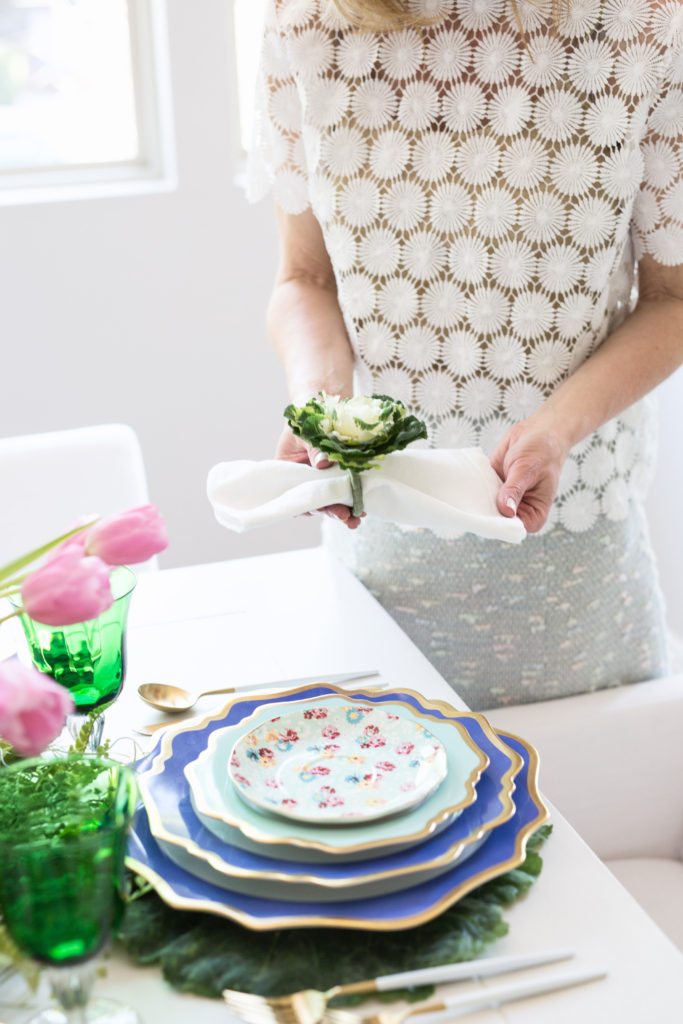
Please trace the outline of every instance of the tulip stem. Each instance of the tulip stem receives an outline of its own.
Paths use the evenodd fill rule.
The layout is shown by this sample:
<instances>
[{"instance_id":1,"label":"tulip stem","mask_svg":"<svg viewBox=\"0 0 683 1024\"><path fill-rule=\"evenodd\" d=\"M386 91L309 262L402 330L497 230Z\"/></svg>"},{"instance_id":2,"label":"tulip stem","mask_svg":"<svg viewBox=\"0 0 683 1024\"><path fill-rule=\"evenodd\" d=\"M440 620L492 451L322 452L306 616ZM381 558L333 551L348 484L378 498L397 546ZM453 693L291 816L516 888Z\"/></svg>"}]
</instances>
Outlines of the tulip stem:
<instances>
[{"instance_id":1,"label":"tulip stem","mask_svg":"<svg viewBox=\"0 0 683 1024\"><path fill-rule=\"evenodd\" d=\"M5 580L9 577L13 577L17 571L34 562L59 544L93 525L99 519L95 518L90 521L73 528L43 545L29 552L17 559L0 567L0 580Z\"/></svg>"},{"instance_id":2,"label":"tulip stem","mask_svg":"<svg viewBox=\"0 0 683 1024\"><path fill-rule=\"evenodd\" d=\"M2 584L0 584L0 598L10 596L15 593L19 592L22 583L25 577L20 577Z\"/></svg>"},{"instance_id":3,"label":"tulip stem","mask_svg":"<svg viewBox=\"0 0 683 1024\"><path fill-rule=\"evenodd\" d=\"M5 616L0 618L0 624L4 623L13 617L23 614L24 610L23 608L18 608L13 611Z\"/></svg>"}]
</instances>

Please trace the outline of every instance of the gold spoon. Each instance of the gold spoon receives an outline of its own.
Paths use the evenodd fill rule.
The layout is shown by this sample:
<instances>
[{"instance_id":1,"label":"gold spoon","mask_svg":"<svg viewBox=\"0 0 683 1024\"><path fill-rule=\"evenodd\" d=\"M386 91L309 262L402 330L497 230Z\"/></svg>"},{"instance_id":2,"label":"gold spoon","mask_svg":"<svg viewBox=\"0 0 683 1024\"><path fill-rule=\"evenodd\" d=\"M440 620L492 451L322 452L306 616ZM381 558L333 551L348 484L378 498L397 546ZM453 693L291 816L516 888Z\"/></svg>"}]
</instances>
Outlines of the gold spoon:
<instances>
[{"instance_id":1,"label":"gold spoon","mask_svg":"<svg viewBox=\"0 0 683 1024\"><path fill-rule=\"evenodd\" d=\"M336 675L318 676L275 681L214 689L192 694L182 688L173 685L160 683L147 683L138 687L138 693L142 700L156 709L170 713L179 713L189 711L202 696L225 694L264 688L285 688L319 682L332 684L371 677L380 674L375 670L368 671Z\"/></svg>"},{"instance_id":2,"label":"gold spoon","mask_svg":"<svg viewBox=\"0 0 683 1024\"><path fill-rule=\"evenodd\" d=\"M138 694L146 703L159 710L171 713L178 713L190 710L202 696L214 694L222 694L234 692L235 688L231 687L205 691L194 695L179 687L168 684L158 683L147 683L138 687Z\"/></svg>"}]
</instances>

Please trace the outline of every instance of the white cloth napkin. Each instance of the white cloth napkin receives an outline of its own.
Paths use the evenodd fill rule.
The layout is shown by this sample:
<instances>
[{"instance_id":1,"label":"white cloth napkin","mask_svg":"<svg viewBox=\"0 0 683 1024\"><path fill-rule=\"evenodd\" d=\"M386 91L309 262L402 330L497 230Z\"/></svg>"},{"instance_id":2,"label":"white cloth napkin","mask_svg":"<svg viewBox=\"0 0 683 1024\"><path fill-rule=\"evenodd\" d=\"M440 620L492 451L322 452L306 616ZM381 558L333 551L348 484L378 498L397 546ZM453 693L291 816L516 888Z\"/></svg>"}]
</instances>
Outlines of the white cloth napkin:
<instances>
[{"instance_id":1,"label":"white cloth napkin","mask_svg":"<svg viewBox=\"0 0 683 1024\"><path fill-rule=\"evenodd\" d=\"M498 512L495 500L501 482L480 448L463 449L407 450L388 455L380 468L363 472L362 479L365 512L401 526L427 528L440 536L450 539L469 531L487 538L519 543L527 532L519 518L507 518ZM223 525L238 532L273 523L336 503L352 504L349 475L335 465L325 470L318 470L308 465L280 460L253 461L241 460L215 465L208 474L207 491L217 519Z\"/></svg>"}]
</instances>

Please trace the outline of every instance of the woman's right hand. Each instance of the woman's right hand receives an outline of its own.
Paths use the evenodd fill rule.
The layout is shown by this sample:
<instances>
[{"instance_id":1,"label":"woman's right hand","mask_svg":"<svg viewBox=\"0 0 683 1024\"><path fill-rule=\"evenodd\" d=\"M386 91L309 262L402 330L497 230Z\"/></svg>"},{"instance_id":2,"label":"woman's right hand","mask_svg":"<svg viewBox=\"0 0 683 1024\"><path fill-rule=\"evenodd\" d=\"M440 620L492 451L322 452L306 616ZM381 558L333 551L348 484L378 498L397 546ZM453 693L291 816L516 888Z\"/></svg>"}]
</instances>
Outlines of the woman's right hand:
<instances>
[{"instance_id":1,"label":"woman's right hand","mask_svg":"<svg viewBox=\"0 0 683 1024\"><path fill-rule=\"evenodd\" d=\"M291 428L287 424L281 434L275 452L275 458L311 465L320 470L328 469L332 464L319 450L314 448L292 432ZM316 510L346 524L349 529L355 529L360 525L362 517L353 516L351 507L343 504L334 504ZM305 513L309 515L313 513Z\"/></svg>"}]
</instances>

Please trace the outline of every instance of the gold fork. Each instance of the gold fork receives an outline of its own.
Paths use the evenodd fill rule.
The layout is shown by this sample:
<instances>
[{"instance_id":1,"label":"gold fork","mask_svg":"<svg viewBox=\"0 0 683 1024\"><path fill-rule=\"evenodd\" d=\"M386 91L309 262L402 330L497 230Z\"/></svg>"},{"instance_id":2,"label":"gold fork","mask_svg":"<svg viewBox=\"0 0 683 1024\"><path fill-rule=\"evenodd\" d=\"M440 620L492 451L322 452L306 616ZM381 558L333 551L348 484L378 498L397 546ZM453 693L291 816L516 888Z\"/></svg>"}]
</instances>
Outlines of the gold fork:
<instances>
[{"instance_id":1,"label":"gold fork","mask_svg":"<svg viewBox=\"0 0 683 1024\"><path fill-rule=\"evenodd\" d=\"M452 1019L484 1009L495 1009L506 1003L572 987L603 978L607 972L600 969L555 974L542 980L511 983L496 986L473 993L465 993L415 1008L411 1007L396 1011L383 1011L364 1017L348 1011L338 1010L328 1010L323 1016L323 1024L402 1024L408 1018L419 1015L420 1024L444 1024Z\"/></svg>"},{"instance_id":2,"label":"gold fork","mask_svg":"<svg viewBox=\"0 0 683 1024\"><path fill-rule=\"evenodd\" d=\"M475 961L448 964L382 976L377 978L333 987L326 991L306 990L279 997L268 997L227 989L223 991L223 997L234 1013L248 1024L318 1024L323 1018L328 1002L339 995L367 994L429 984L435 984L487 977L571 958L574 952L565 948L539 953L521 954L486 958ZM345 1024L357 1024L358 1018L349 1013L351 1020Z\"/></svg>"}]
</instances>

